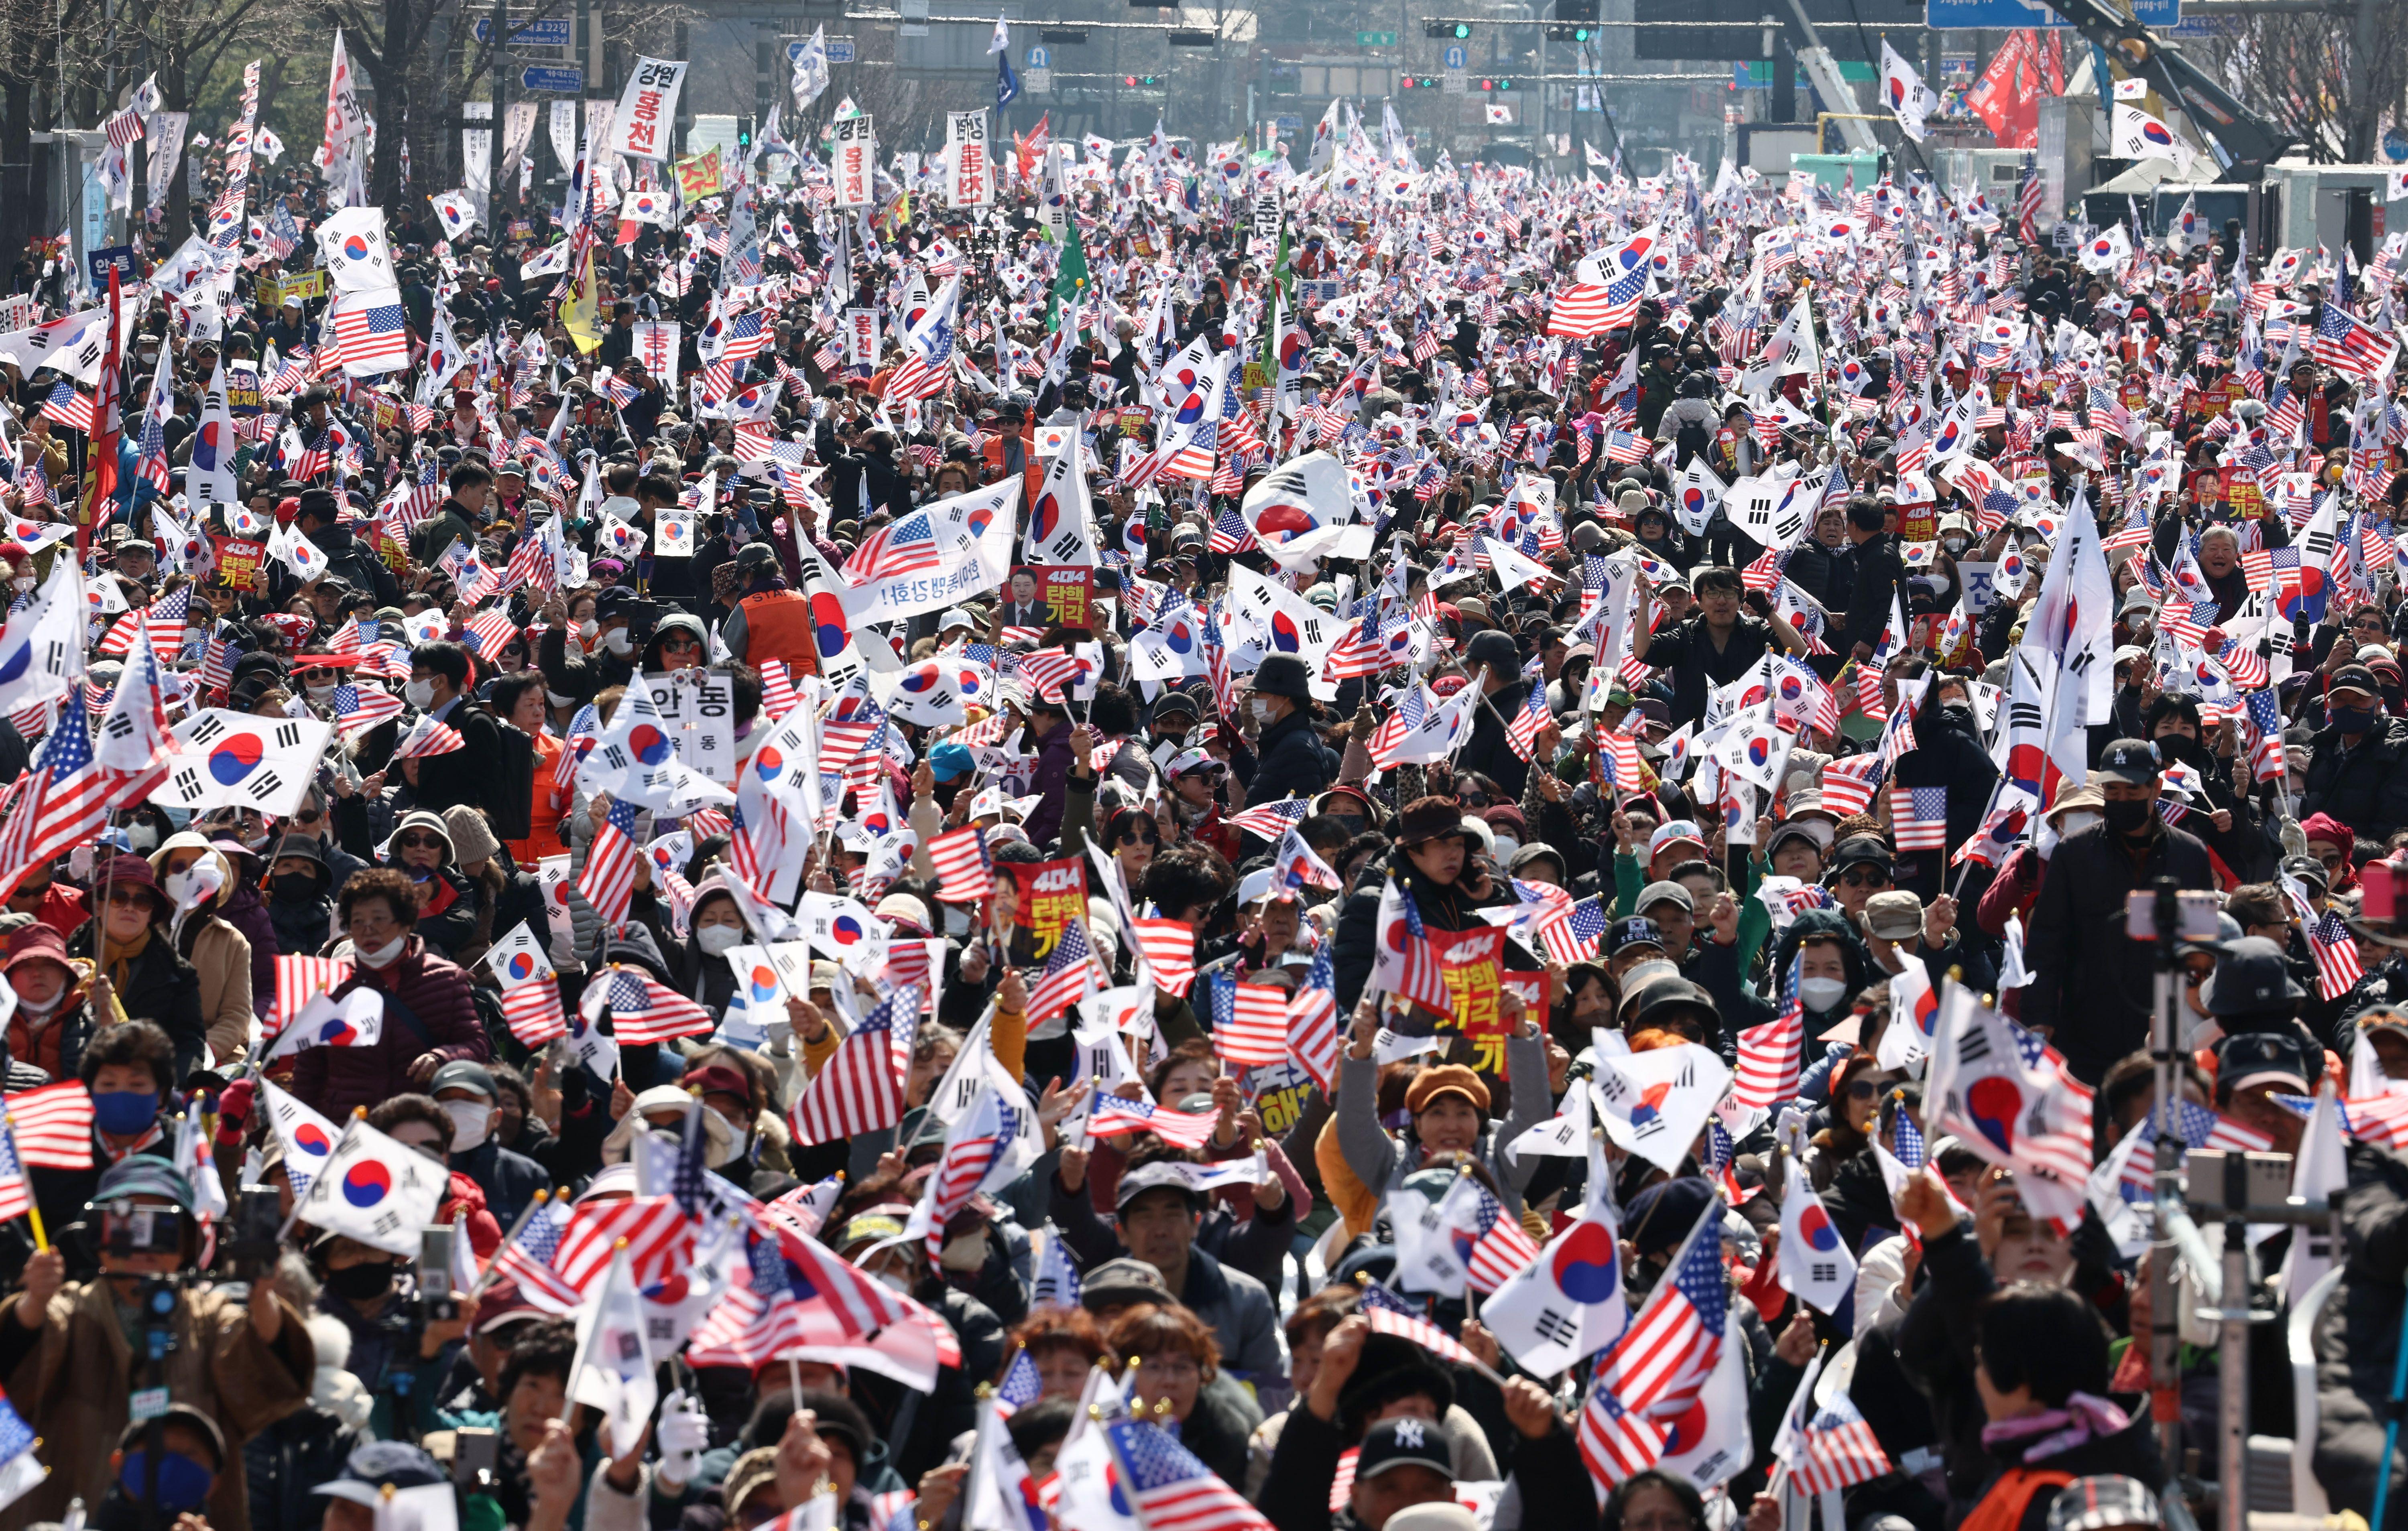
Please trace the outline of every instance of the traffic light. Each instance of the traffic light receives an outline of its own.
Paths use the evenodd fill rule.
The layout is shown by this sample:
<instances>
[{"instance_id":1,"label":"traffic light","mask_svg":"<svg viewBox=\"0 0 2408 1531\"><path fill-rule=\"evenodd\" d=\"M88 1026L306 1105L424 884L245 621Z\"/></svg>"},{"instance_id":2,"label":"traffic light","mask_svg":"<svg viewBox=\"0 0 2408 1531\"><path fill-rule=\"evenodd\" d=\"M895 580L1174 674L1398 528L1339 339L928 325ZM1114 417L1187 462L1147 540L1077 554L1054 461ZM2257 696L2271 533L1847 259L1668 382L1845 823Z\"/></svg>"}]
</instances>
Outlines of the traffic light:
<instances>
[{"instance_id":1,"label":"traffic light","mask_svg":"<svg viewBox=\"0 0 2408 1531\"><path fill-rule=\"evenodd\" d=\"M1135 76L1124 76L1124 87L1129 89L1159 87L1163 82L1163 77L1154 75Z\"/></svg>"},{"instance_id":2,"label":"traffic light","mask_svg":"<svg viewBox=\"0 0 2408 1531\"><path fill-rule=\"evenodd\" d=\"M1401 80L1402 88L1407 90L1440 88L1441 83L1440 77L1425 77L1404 76Z\"/></svg>"},{"instance_id":3,"label":"traffic light","mask_svg":"<svg viewBox=\"0 0 2408 1531\"><path fill-rule=\"evenodd\" d=\"M1513 88L1513 81L1510 79L1498 79L1496 82L1496 89L1499 92L1511 92Z\"/></svg>"},{"instance_id":4,"label":"traffic light","mask_svg":"<svg viewBox=\"0 0 2408 1531\"><path fill-rule=\"evenodd\" d=\"M1549 24L1546 28L1545 36L1549 41L1570 41L1577 43L1586 43L1593 34L1589 27L1577 25Z\"/></svg>"},{"instance_id":5,"label":"traffic light","mask_svg":"<svg viewBox=\"0 0 2408 1531\"><path fill-rule=\"evenodd\" d=\"M1426 37L1460 41L1469 39L1472 31L1469 22L1433 21L1425 23L1425 34Z\"/></svg>"},{"instance_id":6,"label":"traffic light","mask_svg":"<svg viewBox=\"0 0 2408 1531\"><path fill-rule=\"evenodd\" d=\"M749 149L752 137L749 127L739 126L738 135L738 146L741 150Z\"/></svg>"},{"instance_id":7,"label":"traffic light","mask_svg":"<svg viewBox=\"0 0 2408 1531\"><path fill-rule=\"evenodd\" d=\"M1483 92L1511 92L1513 88L1513 81L1508 78L1482 79L1478 84L1478 89Z\"/></svg>"}]
</instances>

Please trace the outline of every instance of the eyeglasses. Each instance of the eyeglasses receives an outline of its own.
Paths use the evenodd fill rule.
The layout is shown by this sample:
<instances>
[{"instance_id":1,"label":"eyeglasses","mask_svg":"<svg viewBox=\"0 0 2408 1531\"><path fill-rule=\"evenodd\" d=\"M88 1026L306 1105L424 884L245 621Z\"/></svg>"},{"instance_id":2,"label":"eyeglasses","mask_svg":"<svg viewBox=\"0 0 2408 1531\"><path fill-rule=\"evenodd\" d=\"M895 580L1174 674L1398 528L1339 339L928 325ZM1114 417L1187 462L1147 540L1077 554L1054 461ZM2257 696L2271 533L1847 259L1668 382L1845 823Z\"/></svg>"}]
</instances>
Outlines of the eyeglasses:
<instances>
[{"instance_id":1,"label":"eyeglasses","mask_svg":"<svg viewBox=\"0 0 2408 1531\"><path fill-rule=\"evenodd\" d=\"M663 639L662 648L664 651L699 651L703 646L700 641L689 637L670 637Z\"/></svg>"},{"instance_id":2,"label":"eyeglasses","mask_svg":"<svg viewBox=\"0 0 2408 1531\"><path fill-rule=\"evenodd\" d=\"M1879 1092L1879 1084L1870 1078L1860 1078L1850 1081L1847 1094L1850 1099L1859 1101L1875 1099Z\"/></svg>"},{"instance_id":3,"label":"eyeglasses","mask_svg":"<svg viewBox=\"0 0 2408 1531\"><path fill-rule=\"evenodd\" d=\"M440 849L443 844L441 840L431 836L420 833L408 833L396 837L394 843L396 849L402 850L422 849Z\"/></svg>"},{"instance_id":4,"label":"eyeglasses","mask_svg":"<svg viewBox=\"0 0 2408 1531\"><path fill-rule=\"evenodd\" d=\"M1490 798L1485 793L1477 791L1469 791L1458 794L1458 802L1465 806L1478 808L1489 806Z\"/></svg>"},{"instance_id":5,"label":"eyeglasses","mask_svg":"<svg viewBox=\"0 0 2408 1531\"><path fill-rule=\"evenodd\" d=\"M1137 843L1158 846L1160 842L1159 834L1149 828L1138 826L1128 826L1120 831L1116 837L1116 843L1123 845Z\"/></svg>"},{"instance_id":6,"label":"eyeglasses","mask_svg":"<svg viewBox=\"0 0 2408 1531\"><path fill-rule=\"evenodd\" d=\"M148 906L150 901L149 894L134 887L111 888L105 901L111 907Z\"/></svg>"},{"instance_id":7,"label":"eyeglasses","mask_svg":"<svg viewBox=\"0 0 2408 1531\"><path fill-rule=\"evenodd\" d=\"M1200 1375L1200 1366L1194 1358L1182 1355L1160 1355L1140 1359L1137 1367L1138 1374L1142 1377L1156 1377L1168 1380L1195 1377Z\"/></svg>"},{"instance_id":8,"label":"eyeglasses","mask_svg":"<svg viewBox=\"0 0 2408 1531\"><path fill-rule=\"evenodd\" d=\"M1853 867L1842 875L1841 881L1849 887L1880 886L1888 882L1889 875L1879 868Z\"/></svg>"},{"instance_id":9,"label":"eyeglasses","mask_svg":"<svg viewBox=\"0 0 2408 1531\"><path fill-rule=\"evenodd\" d=\"M323 815L320 809L304 809L294 813L294 822L300 823L315 823L322 821Z\"/></svg>"}]
</instances>

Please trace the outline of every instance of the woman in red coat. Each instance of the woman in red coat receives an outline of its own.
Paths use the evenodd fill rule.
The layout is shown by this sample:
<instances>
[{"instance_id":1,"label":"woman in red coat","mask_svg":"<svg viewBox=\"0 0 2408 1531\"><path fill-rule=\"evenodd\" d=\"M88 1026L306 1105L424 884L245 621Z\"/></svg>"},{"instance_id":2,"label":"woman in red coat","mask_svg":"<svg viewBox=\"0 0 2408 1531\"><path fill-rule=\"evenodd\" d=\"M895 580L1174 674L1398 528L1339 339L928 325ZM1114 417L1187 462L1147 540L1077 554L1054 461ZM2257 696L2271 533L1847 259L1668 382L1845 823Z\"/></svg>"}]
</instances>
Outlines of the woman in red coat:
<instances>
[{"instance_id":1,"label":"woman in red coat","mask_svg":"<svg viewBox=\"0 0 2408 1531\"><path fill-rule=\"evenodd\" d=\"M294 1075L293 1093L314 1109L340 1123L357 1107L373 1107L397 1095L423 1087L443 1063L456 1059L489 1062L491 1048L477 1014L465 970L431 951L412 931L420 909L420 886L394 868L369 868L353 875L339 895L337 915L348 935L355 973L331 992L337 1000L363 987L381 994L385 1007L377 1041L365 1045L308 1047L300 1052Z\"/></svg>"}]
</instances>

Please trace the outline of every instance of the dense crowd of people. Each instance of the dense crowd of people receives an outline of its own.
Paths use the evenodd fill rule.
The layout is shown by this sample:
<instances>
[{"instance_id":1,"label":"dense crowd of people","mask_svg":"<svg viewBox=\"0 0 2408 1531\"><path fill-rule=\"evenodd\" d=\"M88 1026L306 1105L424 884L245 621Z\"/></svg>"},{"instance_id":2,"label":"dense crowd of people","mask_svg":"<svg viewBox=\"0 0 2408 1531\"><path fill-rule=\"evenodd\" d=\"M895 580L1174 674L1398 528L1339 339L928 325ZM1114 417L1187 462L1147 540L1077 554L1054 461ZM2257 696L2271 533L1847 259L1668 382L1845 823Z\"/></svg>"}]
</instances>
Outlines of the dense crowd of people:
<instances>
[{"instance_id":1,"label":"dense crowd of people","mask_svg":"<svg viewBox=\"0 0 2408 1531\"><path fill-rule=\"evenodd\" d=\"M975 199L942 157L890 157L869 192L772 132L717 195L681 200L657 162L580 164L563 208L515 196L497 234L447 196L382 209L303 176L252 207L247 119L204 163L215 214L182 246L137 232L130 271L20 263L7 367L0 923L7 1106L0 1144L0 1528L757 1527L1069 1531L2106 1531L2204 1519L2220 1496L2218 1326L2191 1318L2220 1280L2164 1234L2159 1154L2265 1152L2338 1223L2252 1229L2247 1432L2292 1444L2247 1496L2397 1526L2408 1121L2408 788L2394 234L2374 251L2258 250L2236 223L2060 260L2030 219L1907 177L1864 189L1689 165L1577 182L1413 155L1333 116L1300 161L1168 138L1022 145Z\"/></svg>"}]
</instances>

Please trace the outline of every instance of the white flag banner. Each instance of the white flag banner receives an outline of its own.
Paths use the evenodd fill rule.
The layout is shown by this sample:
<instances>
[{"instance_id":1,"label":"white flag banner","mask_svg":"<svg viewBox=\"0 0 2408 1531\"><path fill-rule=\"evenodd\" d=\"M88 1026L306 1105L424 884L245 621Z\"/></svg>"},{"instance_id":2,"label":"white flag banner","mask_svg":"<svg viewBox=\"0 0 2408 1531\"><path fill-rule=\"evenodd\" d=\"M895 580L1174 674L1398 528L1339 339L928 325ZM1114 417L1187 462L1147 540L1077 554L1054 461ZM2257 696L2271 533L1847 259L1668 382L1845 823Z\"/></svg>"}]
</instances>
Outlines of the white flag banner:
<instances>
[{"instance_id":1,"label":"white flag banner","mask_svg":"<svg viewBox=\"0 0 2408 1531\"><path fill-rule=\"evenodd\" d=\"M947 166L949 204L955 208L988 206L994 200L994 167L988 153L988 115L984 109L948 113Z\"/></svg>"},{"instance_id":2,"label":"white flag banner","mask_svg":"<svg viewBox=\"0 0 2408 1531\"><path fill-rule=\"evenodd\" d=\"M689 65L683 61L665 61L639 55L613 114L607 150L629 157L666 162L671 155L671 141L680 93Z\"/></svg>"},{"instance_id":3,"label":"white flag banner","mask_svg":"<svg viewBox=\"0 0 2408 1531\"><path fill-rule=\"evenodd\" d=\"M147 179L147 207L154 212L164 209L176 165L182 152L190 120L190 112L164 110L152 113L147 124L148 154Z\"/></svg>"}]
</instances>

